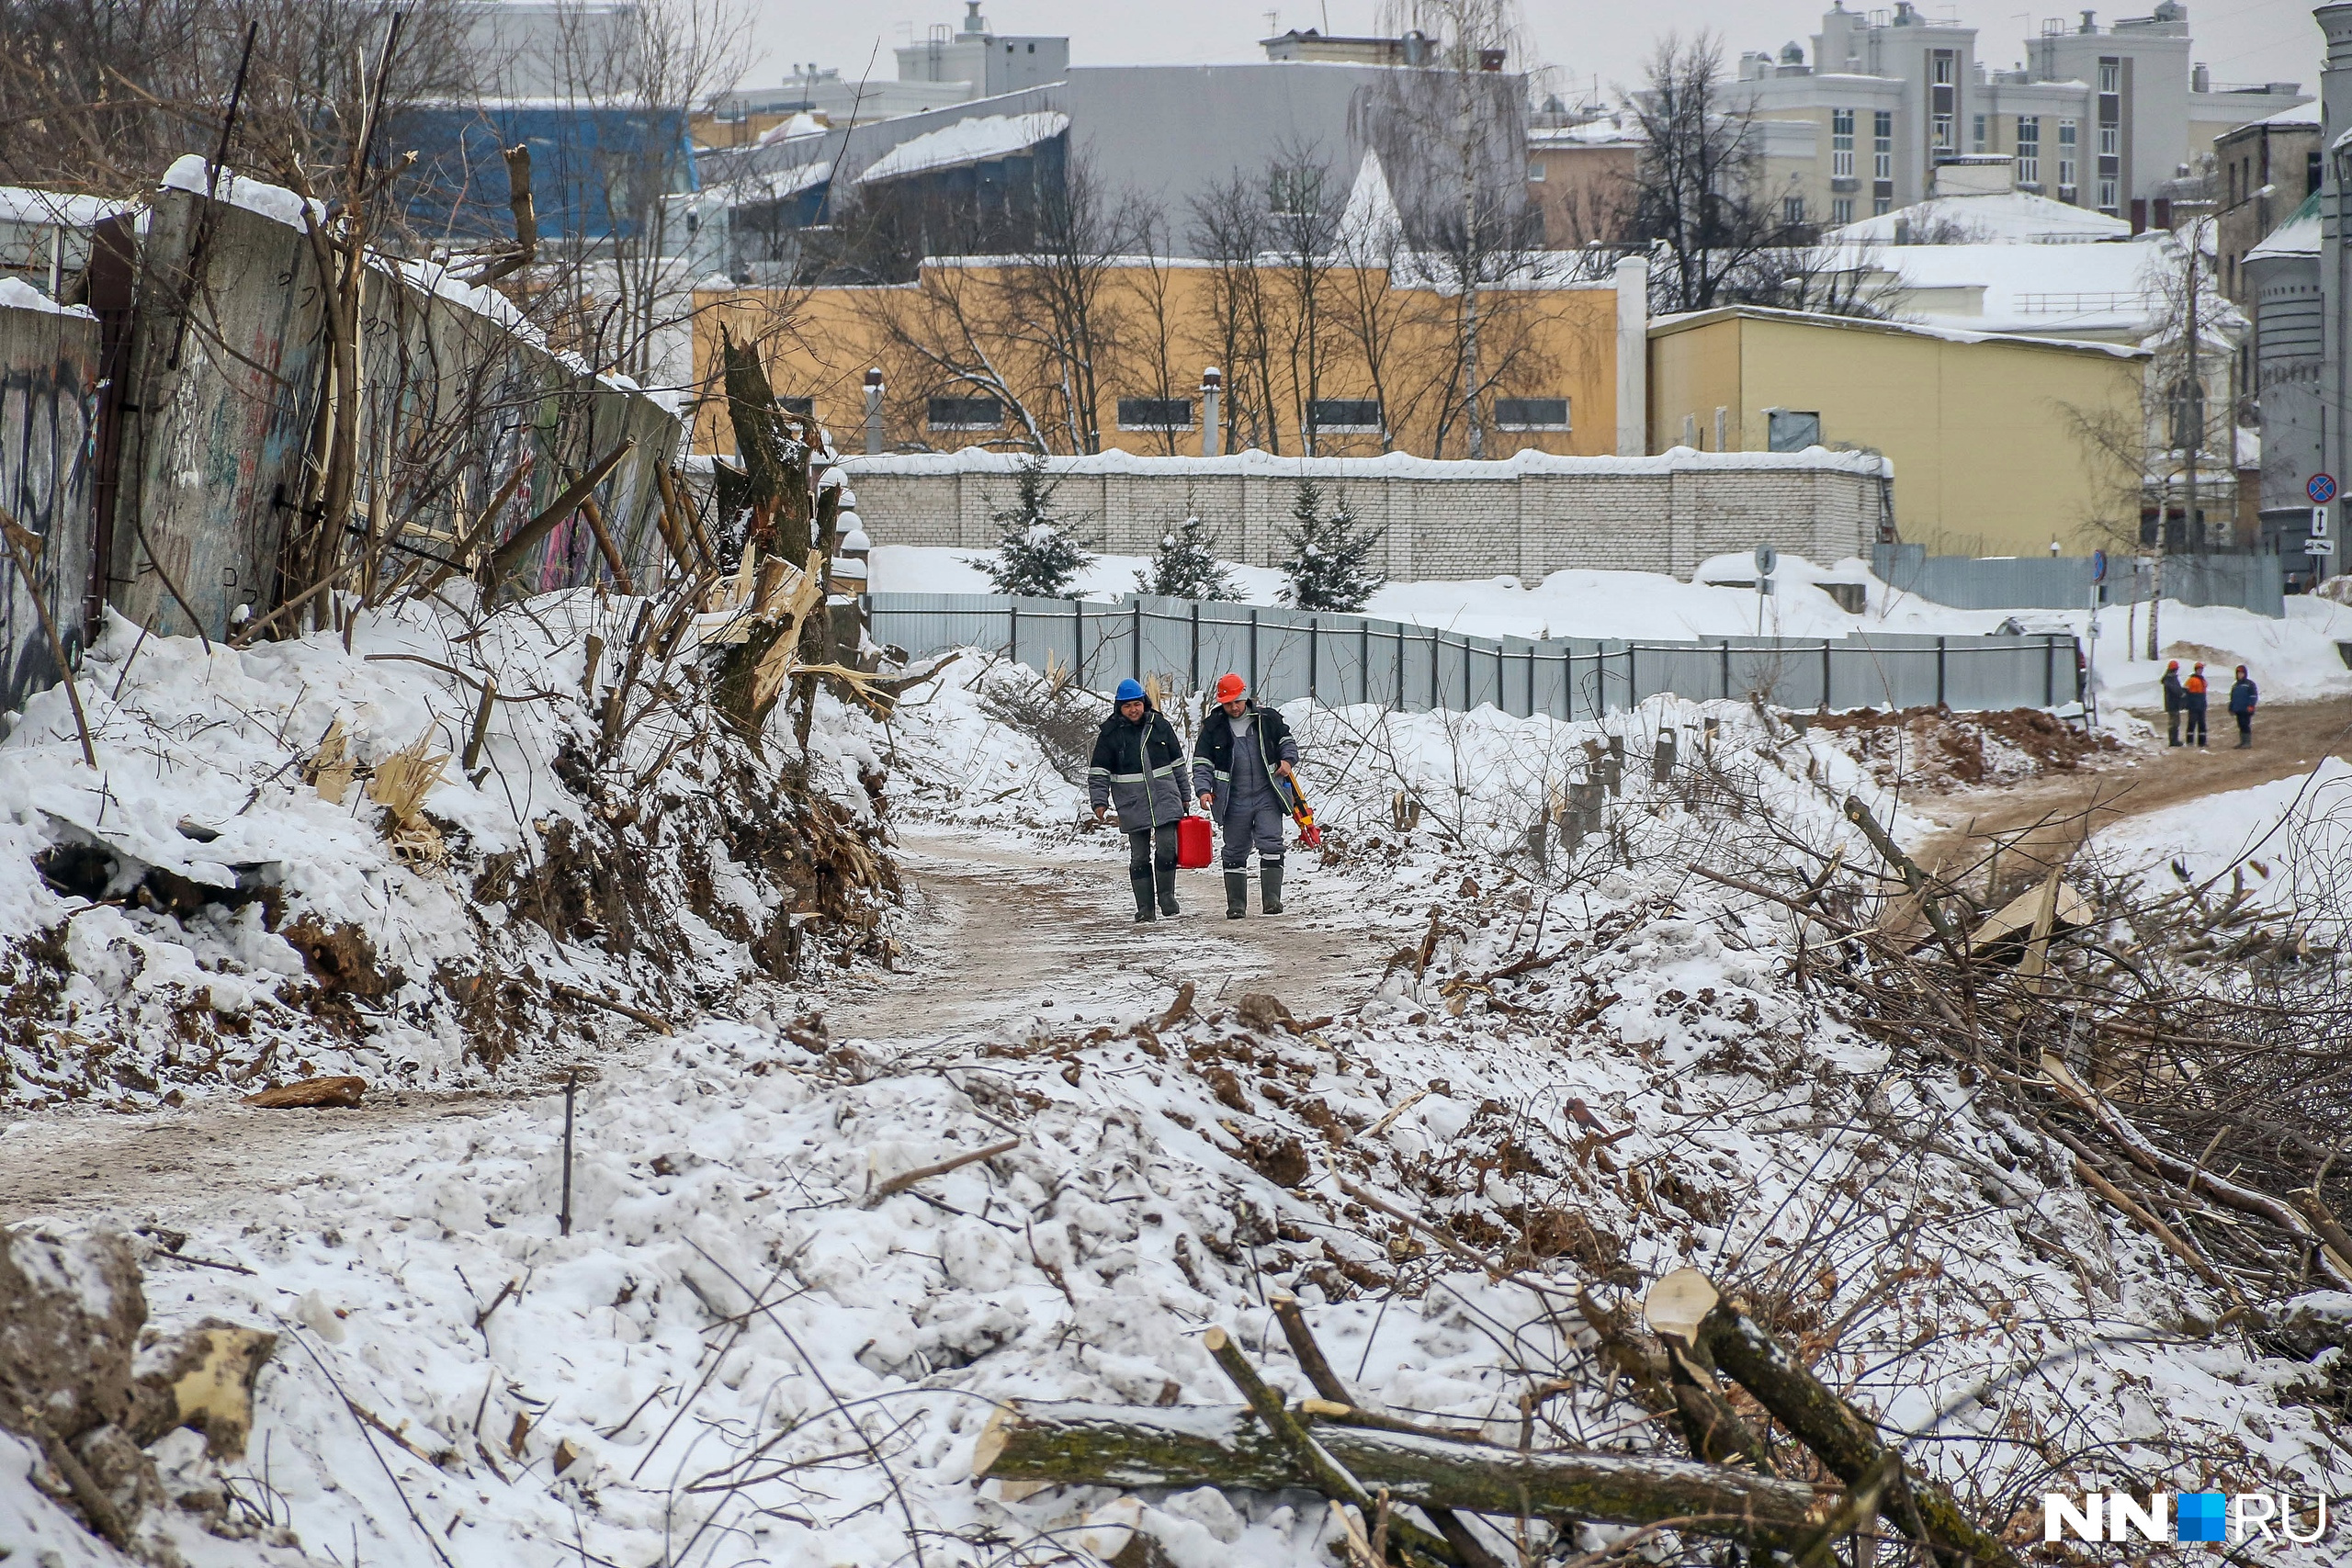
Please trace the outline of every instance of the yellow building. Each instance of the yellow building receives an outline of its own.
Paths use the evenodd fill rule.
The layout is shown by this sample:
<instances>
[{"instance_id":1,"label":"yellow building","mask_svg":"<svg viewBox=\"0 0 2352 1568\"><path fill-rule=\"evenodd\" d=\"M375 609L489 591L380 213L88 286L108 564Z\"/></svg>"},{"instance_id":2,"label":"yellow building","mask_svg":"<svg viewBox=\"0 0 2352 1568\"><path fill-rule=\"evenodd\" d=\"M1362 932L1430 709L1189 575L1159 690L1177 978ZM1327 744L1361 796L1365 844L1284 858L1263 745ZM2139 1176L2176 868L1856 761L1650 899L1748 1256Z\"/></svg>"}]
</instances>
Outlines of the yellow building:
<instances>
[{"instance_id":1,"label":"yellow building","mask_svg":"<svg viewBox=\"0 0 2352 1568\"><path fill-rule=\"evenodd\" d=\"M1797 450L1813 444L1879 451L1893 459L1901 536L1938 553L1987 556L2041 554L2056 540L2072 555L2111 542L2121 519L2136 526L2139 505L2127 447L2143 425L2142 389L2147 352L2116 345L1965 333L1865 320L1739 307L1660 319L1649 327L1649 449Z\"/></svg>"},{"instance_id":2,"label":"yellow building","mask_svg":"<svg viewBox=\"0 0 2352 1568\"><path fill-rule=\"evenodd\" d=\"M1637 296L1624 323L1614 282L1550 279L1483 288L1476 300L1476 377L1464 374L1471 309L1459 292L1404 280L1379 267L1232 265L1159 258L1063 267L994 260L926 261L914 283L889 286L698 290L695 299L695 451L731 452L732 439L717 390L720 331L760 344L774 391L792 409L814 413L845 449L863 449L868 372L882 372L882 447L892 451L1044 447L1057 453L1196 454L1204 450L1204 369L1220 370L1217 449L1332 456L1510 457L1523 449L1574 456L1619 452L1617 343L1643 326Z\"/></svg>"}]
</instances>

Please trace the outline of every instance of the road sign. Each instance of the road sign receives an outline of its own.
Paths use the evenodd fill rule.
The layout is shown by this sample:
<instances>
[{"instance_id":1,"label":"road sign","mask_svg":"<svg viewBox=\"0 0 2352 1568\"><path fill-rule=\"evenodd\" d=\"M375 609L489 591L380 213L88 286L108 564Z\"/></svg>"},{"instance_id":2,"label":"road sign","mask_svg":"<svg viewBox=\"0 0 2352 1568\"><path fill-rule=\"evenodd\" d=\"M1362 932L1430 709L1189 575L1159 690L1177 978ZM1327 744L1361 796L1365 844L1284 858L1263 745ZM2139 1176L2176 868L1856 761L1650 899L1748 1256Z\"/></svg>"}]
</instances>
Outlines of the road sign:
<instances>
[{"instance_id":1,"label":"road sign","mask_svg":"<svg viewBox=\"0 0 2352 1568\"><path fill-rule=\"evenodd\" d=\"M1777 566L1777 549L1768 543L1757 546L1754 552L1754 563L1759 576L1769 577Z\"/></svg>"},{"instance_id":2,"label":"road sign","mask_svg":"<svg viewBox=\"0 0 2352 1568\"><path fill-rule=\"evenodd\" d=\"M2091 558L2091 581L2095 583L2103 582L2108 571L2109 562L2106 552L2102 549L2096 549Z\"/></svg>"},{"instance_id":3,"label":"road sign","mask_svg":"<svg viewBox=\"0 0 2352 1568\"><path fill-rule=\"evenodd\" d=\"M2303 548L2305 554L2316 557L2324 557L2333 554L2333 547L2329 542L2315 539L2307 542Z\"/></svg>"},{"instance_id":4,"label":"road sign","mask_svg":"<svg viewBox=\"0 0 2352 1568\"><path fill-rule=\"evenodd\" d=\"M2306 490L2311 501L2316 505L2324 505L2335 499L2337 493L2337 482L2332 474L2322 472L2313 475L2307 482Z\"/></svg>"},{"instance_id":5,"label":"road sign","mask_svg":"<svg viewBox=\"0 0 2352 1568\"><path fill-rule=\"evenodd\" d=\"M2331 508L2324 505L2315 505L2312 510L2309 532L2313 542L2325 543L2331 536L2330 518Z\"/></svg>"}]
</instances>

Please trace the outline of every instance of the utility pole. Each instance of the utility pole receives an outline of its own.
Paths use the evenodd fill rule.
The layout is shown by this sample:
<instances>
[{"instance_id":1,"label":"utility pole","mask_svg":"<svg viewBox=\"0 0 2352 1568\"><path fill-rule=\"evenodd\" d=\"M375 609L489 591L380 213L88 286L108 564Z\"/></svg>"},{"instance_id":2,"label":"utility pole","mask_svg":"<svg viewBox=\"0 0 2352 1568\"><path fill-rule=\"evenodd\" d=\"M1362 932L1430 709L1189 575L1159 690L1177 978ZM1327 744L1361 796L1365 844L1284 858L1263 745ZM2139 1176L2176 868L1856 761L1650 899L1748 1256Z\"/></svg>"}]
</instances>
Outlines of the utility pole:
<instances>
[{"instance_id":1,"label":"utility pole","mask_svg":"<svg viewBox=\"0 0 2352 1568\"><path fill-rule=\"evenodd\" d=\"M2188 233L2187 279L2188 411L2189 415L2189 438L2186 457L2184 526L2184 543L2194 550L2202 543L2201 524L2198 506L2199 458L2205 432L2205 406L2201 378L2201 345L2199 322L2199 220L2191 218Z\"/></svg>"}]
</instances>

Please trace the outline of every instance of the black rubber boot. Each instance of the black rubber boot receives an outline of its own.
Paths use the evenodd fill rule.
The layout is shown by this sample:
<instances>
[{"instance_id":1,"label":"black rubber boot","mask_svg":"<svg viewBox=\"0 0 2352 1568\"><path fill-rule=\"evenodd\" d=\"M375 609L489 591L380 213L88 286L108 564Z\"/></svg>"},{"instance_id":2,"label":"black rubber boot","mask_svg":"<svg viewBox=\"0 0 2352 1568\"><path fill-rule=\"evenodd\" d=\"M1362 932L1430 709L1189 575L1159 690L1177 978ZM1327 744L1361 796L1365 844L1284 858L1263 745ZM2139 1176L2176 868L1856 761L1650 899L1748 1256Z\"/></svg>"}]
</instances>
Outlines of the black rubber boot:
<instances>
[{"instance_id":1,"label":"black rubber boot","mask_svg":"<svg viewBox=\"0 0 2352 1568\"><path fill-rule=\"evenodd\" d=\"M1227 870L1225 874L1226 887L1227 897L1227 918L1236 919L1245 918L1247 913L1248 877L1247 870Z\"/></svg>"},{"instance_id":2,"label":"black rubber boot","mask_svg":"<svg viewBox=\"0 0 2352 1568\"><path fill-rule=\"evenodd\" d=\"M1173 918L1179 915L1180 911L1176 897L1176 883L1175 867L1171 865L1156 866L1158 880L1158 905L1160 915Z\"/></svg>"},{"instance_id":3,"label":"black rubber boot","mask_svg":"<svg viewBox=\"0 0 2352 1568\"><path fill-rule=\"evenodd\" d=\"M1283 913L1282 888L1283 863L1280 859L1261 861L1260 866L1262 910L1267 916Z\"/></svg>"},{"instance_id":4,"label":"black rubber boot","mask_svg":"<svg viewBox=\"0 0 2352 1568\"><path fill-rule=\"evenodd\" d=\"M1134 918L1136 922L1147 922L1155 919L1152 880L1148 877L1131 877L1131 884L1136 902L1136 910Z\"/></svg>"}]
</instances>

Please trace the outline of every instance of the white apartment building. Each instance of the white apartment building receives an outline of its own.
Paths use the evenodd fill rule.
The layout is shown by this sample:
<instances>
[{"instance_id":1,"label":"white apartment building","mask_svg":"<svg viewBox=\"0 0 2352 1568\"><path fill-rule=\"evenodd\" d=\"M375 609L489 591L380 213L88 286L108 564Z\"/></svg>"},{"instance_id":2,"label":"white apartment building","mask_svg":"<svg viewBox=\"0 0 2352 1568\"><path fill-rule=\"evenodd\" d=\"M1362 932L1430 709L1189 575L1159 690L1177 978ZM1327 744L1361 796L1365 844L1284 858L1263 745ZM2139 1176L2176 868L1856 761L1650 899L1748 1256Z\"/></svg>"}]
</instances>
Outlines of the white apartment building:
<instances>
[{"instance_id":1,"label":"white apartment building","mask_svg":"<svg viewBox=\"0 0 2352 1568\"><path fill-rule=\"evenodd\" d=\"M1991 69L1979 54L1977 28L1930 17L1906 0L1888 11L1850 12L1838 0L1815 36L1810 64L1800 44L1743 56L1734 97L1762 123L1758 149L1769 190L1791 220L1836 225L1890 212L1932 195L1932 172L1942 160L1996 153L2014 159L2017 188L2130 220L2134 229L2163 223L2160 187L2210 160L2213 141L2227 130L2308 101L2293 82L2216 87L2203 63L2192 62L2187 6L2164 0L2147 16L2101 25L2088 9L2071 26L2052 18L2026 45L2026 58L2009 70Z\"/></svg>"}]
</instances>

